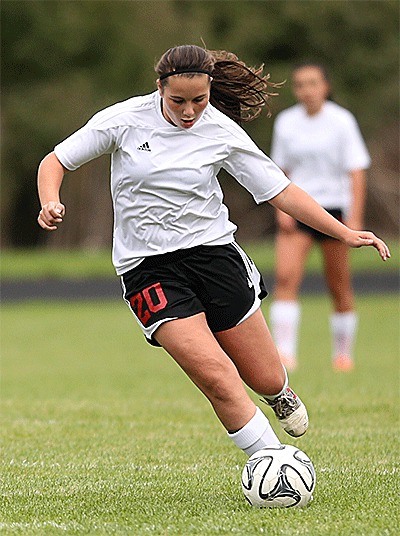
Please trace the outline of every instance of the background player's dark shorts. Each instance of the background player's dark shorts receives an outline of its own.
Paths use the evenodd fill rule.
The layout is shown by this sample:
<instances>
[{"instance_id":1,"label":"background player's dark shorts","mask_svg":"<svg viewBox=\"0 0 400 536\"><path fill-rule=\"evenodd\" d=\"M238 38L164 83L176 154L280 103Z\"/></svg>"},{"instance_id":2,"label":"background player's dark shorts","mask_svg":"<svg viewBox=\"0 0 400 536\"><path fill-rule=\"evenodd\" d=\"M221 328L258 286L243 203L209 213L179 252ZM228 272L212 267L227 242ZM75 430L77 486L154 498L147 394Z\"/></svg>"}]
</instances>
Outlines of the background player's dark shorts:
<instances>
[{"instance_id":1,"label":"background player's dark shorts","mask_svg":"<svg viewBox=\"0 0 400 536\"><path fill-rule=\"evenodd\" d=\"M262 278L253 262L236 243L219 246L200 246L146 258L139 266L122 275L122 285L124 289L124 298L132 310L148 341L154 345L158 345L153 336L154 331L164 322L172 319L189 317L204 311L210 330L216 332L232 328L245 318L248 313L258 308L260 302L267 294Z\"/></svg>"},{"instance_id":2,"label":"background player's dark shorts","mask_svg":"<svg viewBox=\"0 0 400 536\"><path fill-rule=\"evenodd\" d=\"M315 240L319 241L330 240L335 240L335 238L320 232L308 226L301 222L297 222L297 228L301 231L306 233L312 236ZM335 218L341 222L343 222L343 213L341 209L325 209L328 213L335 217Z\"/></svg>"}]
</instances>

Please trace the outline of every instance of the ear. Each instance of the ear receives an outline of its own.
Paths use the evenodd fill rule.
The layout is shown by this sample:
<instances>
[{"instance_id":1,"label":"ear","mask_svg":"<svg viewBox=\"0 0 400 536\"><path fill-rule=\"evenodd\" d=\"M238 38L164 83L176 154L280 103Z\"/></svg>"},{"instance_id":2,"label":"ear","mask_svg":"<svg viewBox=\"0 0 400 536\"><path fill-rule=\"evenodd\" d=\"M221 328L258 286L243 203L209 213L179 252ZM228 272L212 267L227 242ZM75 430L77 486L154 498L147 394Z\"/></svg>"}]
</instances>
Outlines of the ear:
<instances>
[{"instance_id":1,"label":"ear","mask_svg":"<svg viewBox=\"0 0 400 536\"><path fill-rule=\"evenodd\" d=\"M163 95L164 89L159 79L158 78L156 82L158 90L161 96Z\"/></svg>"}]
</instances>

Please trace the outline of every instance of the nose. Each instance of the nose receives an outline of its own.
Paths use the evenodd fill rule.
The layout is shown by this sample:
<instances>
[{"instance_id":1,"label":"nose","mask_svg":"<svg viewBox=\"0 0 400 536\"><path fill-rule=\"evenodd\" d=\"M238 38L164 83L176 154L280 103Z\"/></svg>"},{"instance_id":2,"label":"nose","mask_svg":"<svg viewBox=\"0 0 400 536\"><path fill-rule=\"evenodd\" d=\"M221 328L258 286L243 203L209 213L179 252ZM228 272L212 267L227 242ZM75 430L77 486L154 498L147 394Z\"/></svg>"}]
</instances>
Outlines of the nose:
<instances>
[{"instance_id":1,"label":"nose","mask_svg":"<svg viewBox=\"0 0 400 536\"><path fill-rule=\"evenodd\" d=\"M188 117L190 117L189 118L194 116L194 108L192 104L191 103L187 103L183 110L183 116Z\"/></svg>"}]
</instances>

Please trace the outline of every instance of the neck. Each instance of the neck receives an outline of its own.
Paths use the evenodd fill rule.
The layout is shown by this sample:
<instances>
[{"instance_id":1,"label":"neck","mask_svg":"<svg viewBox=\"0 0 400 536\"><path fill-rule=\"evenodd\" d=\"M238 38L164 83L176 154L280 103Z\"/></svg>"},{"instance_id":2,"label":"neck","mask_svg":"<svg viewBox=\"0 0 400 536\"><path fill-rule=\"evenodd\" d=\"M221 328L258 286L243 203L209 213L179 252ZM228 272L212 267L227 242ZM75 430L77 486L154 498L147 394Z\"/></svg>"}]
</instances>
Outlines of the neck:
<instances>
[{"instance_id":1,"label":"neck","mask_svg":"<svg viewBox=\"0 0 400 536\"><path fill-rule=\"evenodd\" d=\"M174 126L176 127L177 125L173 122L165 111L163 105L163 100L161 97L160 101L161 111L163 116L166 120L168 122Z\"/></svg>"},{"instance_id":2,"label":"neck","mask_svg":"<svg viewBox=\"0 0 400 536\"><path fill-rule=\"evenodd\" d=\"M324 102L316 104L307 106L305 104L305 110L306 108L307 115L312 116L316 115L322 110L324 103Z\"/></svg>"}]
</instances>

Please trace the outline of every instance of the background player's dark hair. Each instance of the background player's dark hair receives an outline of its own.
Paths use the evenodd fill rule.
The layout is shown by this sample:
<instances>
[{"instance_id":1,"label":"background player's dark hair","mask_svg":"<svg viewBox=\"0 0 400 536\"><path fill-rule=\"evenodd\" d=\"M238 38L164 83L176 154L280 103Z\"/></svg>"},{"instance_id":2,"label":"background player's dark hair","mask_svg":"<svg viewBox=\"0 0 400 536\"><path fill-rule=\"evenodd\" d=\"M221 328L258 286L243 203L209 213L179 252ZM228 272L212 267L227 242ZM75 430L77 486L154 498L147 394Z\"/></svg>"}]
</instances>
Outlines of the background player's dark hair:
<instances>
[{"instance_id":1,"label":"background player's dark hair","mask_svg":"<svg viewBox=\"0 0 400 536\"><path fill-rule=\"evenodd\" d=\"M182 45L167 50L155 66L155 70L159 76L180 69L200 69L209 71L212 76L210 95L210 103L237 123L248 122L258 117L265 106L270 116L270 111L268 103L269 99L278 94L269 90L281 88L282 83L275 84L269 81L269 74L263 74L263 65L257 68L249 67L234 54L226 51L212 51L193 45ZM196 76L190 73L176 75L189 77ZM164 86L168 84L168 77L160 82Z\"/></svg>"},{"instance_id":2,"label":"background player's dark hair","mask_svg":"<svg viewBox=\"0 0 400 536\"><path fill-rule=\"evenodd\" d=\"M326 66L320 62L308 60L306 61L300 62L294 65L291 72L293 78L295 72L305 67L314 67L320 70L323 77L328 84L330 89L328 94L327 99L334 102L334 99L332 91L332 87L331 78Z\"/></svg>"}]
</instances>

